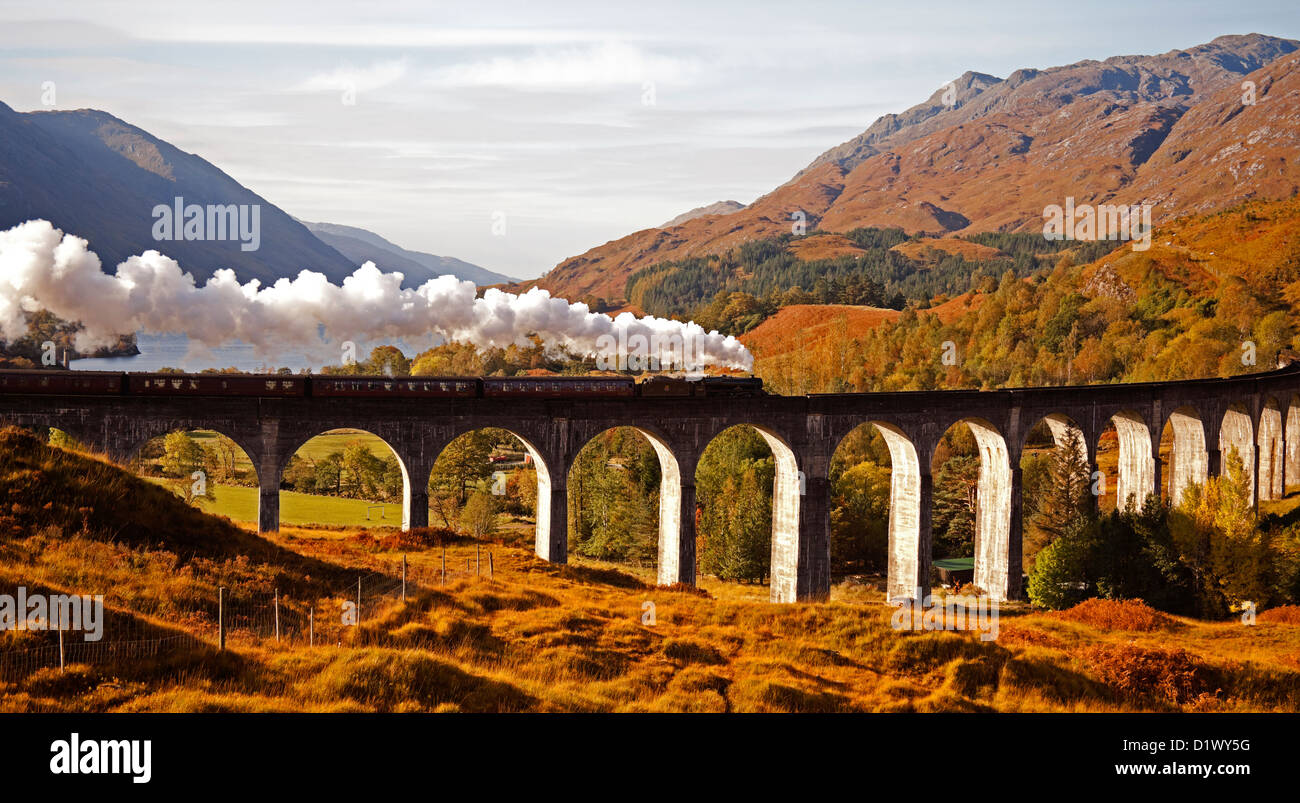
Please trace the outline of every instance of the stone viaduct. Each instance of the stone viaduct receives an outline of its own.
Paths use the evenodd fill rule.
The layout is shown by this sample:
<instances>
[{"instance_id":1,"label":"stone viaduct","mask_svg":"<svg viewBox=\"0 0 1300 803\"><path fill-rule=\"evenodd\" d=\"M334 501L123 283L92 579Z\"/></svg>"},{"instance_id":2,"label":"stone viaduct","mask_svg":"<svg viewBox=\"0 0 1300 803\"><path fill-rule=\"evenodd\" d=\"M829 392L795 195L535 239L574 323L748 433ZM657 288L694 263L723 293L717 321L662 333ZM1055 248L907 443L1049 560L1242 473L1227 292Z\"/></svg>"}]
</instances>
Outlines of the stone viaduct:
<instances>
[{"instance_id":1,"label":"stone viaduct","mask_svg":"<svg viewBox=\"0 0 1300 803\"><path fill-rule=\"evenodd\" d=\"M1093 468L1100 436L1113 424L1119 439L1118 499L1140 503L1149 493L1163 492L1176 501L1188 486L1225 471L1228 454L1235 450L1249 472L1255 499L1280 498L1287 482L1300 482L1300 363L1269 372L1224 379L977 391L936 391L738 398L445 399L98 396L0 396L0 422L38 429L54 426L117 459L129 459L147 440L177 429L214 429L238 442L255 465L260 486L259 525L262 532L279 530L279 485L288 460L309 438L335 428L363 428L386 441L401 462L405 479L404 528L428 525L427 483L436 458L455 437L480 428L497 427L513 432L530 452L538 470L536 554L555 563L567 561L567 477L580 449L605 429L635 426L656 449L662 468L658 573L659 583L696 583L694 470L713 437L734 425L752 425L771 446L776 462L772 530L771 600L785 602L826 598L831 585L829 536L830 462L838 443L855 428L870 423L882 432L892 456L888 588L891 598L906 598L929 586L931 556L932 456L942 436L953 425L969 425L980 452L975 542L975 584L998 599L1019 596L1022 576L1022 489L1020 459L1029 431L1044 419L1059 444L1071 427L1079 432ZM1160 439L1167 423L1174 434L1169 478L1161 478Z\"/></svg>"}]
</instances>

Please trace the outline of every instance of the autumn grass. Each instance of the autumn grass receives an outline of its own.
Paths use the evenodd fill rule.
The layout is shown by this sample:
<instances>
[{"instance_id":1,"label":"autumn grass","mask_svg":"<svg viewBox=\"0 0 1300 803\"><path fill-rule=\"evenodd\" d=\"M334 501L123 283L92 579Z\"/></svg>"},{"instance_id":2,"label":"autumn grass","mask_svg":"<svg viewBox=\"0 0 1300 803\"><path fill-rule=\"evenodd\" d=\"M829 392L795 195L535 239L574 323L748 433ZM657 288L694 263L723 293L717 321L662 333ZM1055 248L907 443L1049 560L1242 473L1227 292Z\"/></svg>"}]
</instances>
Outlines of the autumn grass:
<instances>
[{"instance_id":1,"label":"autumn grass","mask_svg":"<svg viewBox=\"0 0 1300 803\"><path fill-rule=\"evenodd\" d=\"M582 561L563 566L540 561L526 546L458 539L445 543L447 564L460 572L439 583L444 547L394 541L384 549L385 532L289 526L270 539L205 515L195 519L175 497L149 495L138 479L102 470L117 494L137 495L136 507L113 508L75 475L102 469L11 439L20 456L0 462L0 500L31 492L18 474L39 467L56 494L77 487L78 502L43 512L34 498L1 538L0 585L102 591L117 621L165 632L193 633L203 644L150 659L36 672L0 686L0 711L855 712L958 711L1294 711L1300 709L1300 632L1290 611L1261 612L1255 626L1157 614L1136 602L1083 606L1066 615L1050 615L1018 605L1004 607L997 640L983 641L969 632L896 632L880 588L861 582L836 584L829 603L770 604L768 587L701 579L703 591L657 587L653 570ZM218 583L249 600L279 589L287 605L315 598L318 623L337 617L343 599L338 584L364 571L393 575L404 555L415 578L407 601L374 602L360 627L336 627L315 646L250 639L216 652L205 606ZM121 539L122 521L136 520L137 537ZM80 507L95 507L90 527L81 527ZM492 576L475 560L491 553ZM110 511L125 518L108 528Z\"/></svg>"}]
</instances>

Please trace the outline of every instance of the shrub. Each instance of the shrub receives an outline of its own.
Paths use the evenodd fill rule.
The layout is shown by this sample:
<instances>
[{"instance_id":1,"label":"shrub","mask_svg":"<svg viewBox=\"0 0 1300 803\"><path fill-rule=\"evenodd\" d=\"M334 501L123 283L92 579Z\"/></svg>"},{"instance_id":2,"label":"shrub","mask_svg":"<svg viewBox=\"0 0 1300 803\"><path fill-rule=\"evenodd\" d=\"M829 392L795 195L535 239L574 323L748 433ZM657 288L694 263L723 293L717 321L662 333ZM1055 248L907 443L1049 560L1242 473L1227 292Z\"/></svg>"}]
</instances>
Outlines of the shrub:
<instances>
[{"instance_id":1,"label":"shrub","mask_svg":"<svg viewBox=\"0 0 1300 803\"><path fill-rule=\"evenodd\" d=\"M1146 632L1174 627L1176 622L1147 605L1141 599L1125 600L1088 599L1066 610L1049 613L1051 617L1088 625L1103 630L1119 630Z\"/></svg>"},{"instance_id":2,"label":"shrub","mask_svg":"<svg viewBox=\"0 0 1300 803\"><path fill-rule=\"evenodd\" d=\"M1266 610L1258 614L1257 621L1295 625L1300 625L1300 605L1285 605Z\"/></svg>"},{"instance_id":3,"label":"shrub","mask_svg":"<svg viewBox=\"0 0 1300 803\"><path fill-rule=\"evenodd\" d=\"M1155 649L1125 645L1120 647L1098 646L1085 649L1081 655L1096 677L1112 689L1121 697L1136 701L1143 701L1153 698L1176 704L1190 702L1209 688L1209 672L1182 649Z\"/></svg>"}]
</instances>

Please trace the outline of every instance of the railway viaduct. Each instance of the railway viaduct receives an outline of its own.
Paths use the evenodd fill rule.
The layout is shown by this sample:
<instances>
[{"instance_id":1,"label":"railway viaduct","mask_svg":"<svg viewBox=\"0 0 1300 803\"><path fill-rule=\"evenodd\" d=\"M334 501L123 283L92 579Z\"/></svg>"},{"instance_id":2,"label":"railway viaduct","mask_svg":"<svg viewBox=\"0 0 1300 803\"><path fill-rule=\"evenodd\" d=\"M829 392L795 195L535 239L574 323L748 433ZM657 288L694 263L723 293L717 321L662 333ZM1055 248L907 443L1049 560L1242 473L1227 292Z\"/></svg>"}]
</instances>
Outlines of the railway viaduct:
<instances>
[{"instance_id":1,"label":"railway viaduct","mask_svg":"<svg viewBox=\"0 0 1300 803\"><path fill-rule=\"evenodd\" d=\"M753 426L772 448L776 462L772 531L771 600L786 602L826 598L830 588L830 463L838 443L856 427L873 423L884 436L891 456L888 593L897 600L929 586L931 552L932 458L940 439L953 425L968 425L979 448L981 466L977 487L974 583L995 598L1019 596L1022 572L1022 488L1020 460L1029 431L1044 419L1059 444L1072 427L1081 434L1089 465L1094 467L1100 435L1113 424L1119 439L1118 500L1138 503L1165 487L1159 457L1161 435L1167 423L1174 435L1167 494L1176 501L1188 486L1224 472L1232 450L1244 460L1256 500L1281 497L1287 482L1300 481L1300 363L1269 372L1224 379L978 391L940 391L733 398L618 398L549 400L191 397L0 396L0 421L35 429L55 427L119 460L127 460L151 438L179 429L215 429L239 443L256 467L260 488L259 527L263 532L279 530L279 485L289 457L311 437L335 428L362 428L384 439L400 459L405 479L404 528L428 525L427 483L436 458L455 437L480 428L497 427L513 432L530 452L538 470L536 554L555 563L567 561L567 477L581 447L600 433L615 426L635 426L653 445L662 465L658 574L660 584L696 583L694 470L707 444L722 431L737 425Z\"/></svg>"}]
</instances>

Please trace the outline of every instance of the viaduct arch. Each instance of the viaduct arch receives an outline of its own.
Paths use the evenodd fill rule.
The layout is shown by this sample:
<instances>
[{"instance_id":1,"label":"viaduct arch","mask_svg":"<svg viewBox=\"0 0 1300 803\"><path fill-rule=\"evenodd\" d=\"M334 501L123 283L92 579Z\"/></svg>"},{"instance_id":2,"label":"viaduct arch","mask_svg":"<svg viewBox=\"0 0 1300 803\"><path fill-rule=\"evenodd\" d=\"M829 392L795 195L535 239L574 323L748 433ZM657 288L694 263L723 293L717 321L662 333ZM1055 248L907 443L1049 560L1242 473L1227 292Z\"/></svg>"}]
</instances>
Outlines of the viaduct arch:
<instances>
[{"instance_id":1,"label":"viaduct arch","mask_svg":"<svg viewBox=\"0 0 1300 803\"><path fill-rule=\"evenodd\" d=\"M1118 490L1137 505L1162 487L1159 440L1167 423L1174 431L1169 497L1179 499L1189 485L1223 473L1231 449L1244 458L1255 500L1273 498L1300 481L1300 363L1269 372L1222 379L1067 387L731 398L443 399L207 397L201 401L151 396L0 396L0 422L41 430L55 427L116 459L126 460L150 438L177 429L212 429L233 439L252 459L259 482L259 529L279 530L279 483L290 455L314 435L338 428L365 429L391 445L405 475L404 527L428 526L427 482L438 454L458 435L492 426L517 435L536 464L539 482L536 553L545 560L567 562L567 476L580 448L605 429L632 425L648 438L660 460L659 583L696 582L694 470L704 449L717 434L737 424L755 427L773 450L777 466L773 504L772 601L823 600L830 591L829 468L835 446L857 426L874 423L885 439L892 461L888 594L904 598L928 587L931 559L932 454L947 428L961 422L972 428L981 454L975 583L997 599L1021 594L1022 513L1020 460L1029 430L1044 419L1058 442L1070 427L1080 431L1089 466L1095 470L1096 444L1112 421L1120 438Z\"/></svg>"}]
</instances>

